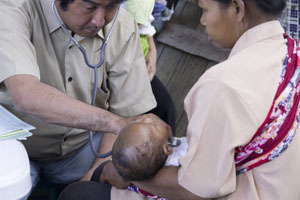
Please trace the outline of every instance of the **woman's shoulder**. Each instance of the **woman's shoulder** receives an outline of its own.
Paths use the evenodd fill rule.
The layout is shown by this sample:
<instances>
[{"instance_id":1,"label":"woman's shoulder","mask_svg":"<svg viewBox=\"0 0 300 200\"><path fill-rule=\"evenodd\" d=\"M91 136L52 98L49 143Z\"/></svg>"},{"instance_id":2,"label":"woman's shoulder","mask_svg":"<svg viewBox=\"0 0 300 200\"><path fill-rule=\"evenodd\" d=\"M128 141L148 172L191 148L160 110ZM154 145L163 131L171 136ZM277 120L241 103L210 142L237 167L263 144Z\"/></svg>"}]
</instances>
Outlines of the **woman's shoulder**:
<instances>
[{"instance_id":1,"label":"woman's shoulder","mask_svg":"<svg viewBox=\"0 0 300 200\"><path fill-rule=\"evenodd\" d=\"M264 76L272 75L273 73L280 74L285 57L286 57L287 51L286 41L284 40L282 35L277 35L256 42L243 49L232 55L230 55L228 59L218 64L207 70L204 77L212 79L216 79L221 80L225 82L230 82L234 79L242 81L245 80L261 78Z\"/></svg>"}]
</instances>

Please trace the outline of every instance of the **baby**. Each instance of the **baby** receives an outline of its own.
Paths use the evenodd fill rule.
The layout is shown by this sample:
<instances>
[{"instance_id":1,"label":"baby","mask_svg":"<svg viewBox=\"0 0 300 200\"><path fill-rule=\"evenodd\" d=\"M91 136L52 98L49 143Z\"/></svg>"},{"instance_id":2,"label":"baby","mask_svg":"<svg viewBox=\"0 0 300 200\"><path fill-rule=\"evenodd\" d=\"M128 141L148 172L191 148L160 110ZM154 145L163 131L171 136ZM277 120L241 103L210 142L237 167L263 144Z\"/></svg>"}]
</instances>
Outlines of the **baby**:
<instances>
[{"instance_id":1,"label":"baby","mask_svg":"<svg viewBox=\"0 0 300 200\"><path fill-rule=\"evenodd\" d=\"M171 166L179 166L179 158L184 156L187 151L187 145L186 138L176 138L181 141L180 147L173 147L169 145L168 138L167 129L159 124L149 123L134 123L124 128L120 133L113 146L112 153L112 161L114 166L120 175L122 177L127 180L136 181L149 179L155 175L164 165ZM149 197L157 199L158 197L140 189L131 184L128 188L130 190L141 193Z\"/></svg>"},{"instance_id":2,"label":"baby","mask_svg":"<svg viewBox=\"0 0 300 200\"><path fill-rule=\"evenodd\" d=\"M187 150L187 145L186 138L176 138L181 141L180 147L173 147L169 145L168 140L167 129L159 124L149 123L135 123L123 128L113 146L112 153L112 162L119 174L126 180L136 181L148 179L154 176L164 165L171 166L178 166L179 164L178 160L186 154ZM127 188L136 192L139 192L149 197L157 199L158 197L147 192L139 189L135 185L131 185Z\"/></svg>"}]
</instances>

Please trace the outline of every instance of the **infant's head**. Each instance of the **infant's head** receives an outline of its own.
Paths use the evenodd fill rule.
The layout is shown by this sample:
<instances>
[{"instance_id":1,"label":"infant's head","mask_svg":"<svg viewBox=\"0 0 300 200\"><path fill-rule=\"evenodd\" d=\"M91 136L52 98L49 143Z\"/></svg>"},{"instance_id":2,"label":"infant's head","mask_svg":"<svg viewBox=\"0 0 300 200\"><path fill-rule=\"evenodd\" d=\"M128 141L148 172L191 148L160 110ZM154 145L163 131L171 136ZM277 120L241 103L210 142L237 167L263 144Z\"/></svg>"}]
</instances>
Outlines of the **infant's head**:
<instances>
[{"instance_id":1,"label":"infant's head","mask_svg":"<svg viewBox=\"0 0 300 200\"><path fill-rule=\"evenodd\" d=\"M120 133L118 137L113 146L112 155L113 163L116 169L120 175L124 178L128 180L144 180L152 177L164 164L168 156L172 152L172 148L167 144L168 137L166 128L161 125L152 123L134 123L124 128Z\"/></svg>"}]
</instances>

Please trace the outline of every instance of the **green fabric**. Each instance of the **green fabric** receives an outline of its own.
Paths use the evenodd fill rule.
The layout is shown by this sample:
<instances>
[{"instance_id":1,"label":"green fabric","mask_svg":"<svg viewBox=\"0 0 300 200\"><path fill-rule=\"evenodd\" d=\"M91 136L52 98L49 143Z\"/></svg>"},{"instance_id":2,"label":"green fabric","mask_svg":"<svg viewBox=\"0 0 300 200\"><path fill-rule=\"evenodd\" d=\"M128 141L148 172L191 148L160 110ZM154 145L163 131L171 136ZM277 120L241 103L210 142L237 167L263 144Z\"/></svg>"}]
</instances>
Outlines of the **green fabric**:
<instances>
[{"instance_id":1,"label":"green fabric","mask_svg":"<svg viewBox=\"0 0 300 200\"><path fill-rule=\"evenodd\" d=\"M135 19L138 24L144 24L148 21L154 7L155 0L126 0L126 9Z\"/></svg>"},{"instance_id":2,"label":"green fabric","mask_svg":"<svg viewBox=\"0 0 300 200\"><path fill-rule=\"evenodd\" d=\"M147 55L149 51L149 47L148 36L144 35L140 35L140 38L143 51L145 57Z\"/></svg>"}]
</instances>

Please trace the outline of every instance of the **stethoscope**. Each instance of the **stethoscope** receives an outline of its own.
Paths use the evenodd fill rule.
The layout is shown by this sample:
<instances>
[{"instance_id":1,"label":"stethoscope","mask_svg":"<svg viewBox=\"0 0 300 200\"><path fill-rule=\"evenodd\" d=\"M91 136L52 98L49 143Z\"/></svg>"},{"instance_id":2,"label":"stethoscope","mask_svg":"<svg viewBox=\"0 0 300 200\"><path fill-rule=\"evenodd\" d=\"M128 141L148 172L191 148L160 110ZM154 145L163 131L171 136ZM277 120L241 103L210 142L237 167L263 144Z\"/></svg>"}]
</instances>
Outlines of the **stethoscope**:
<instances>
[{"instance_id":1,"label":"stethoscope","mask_svg":"<svg viewBox=\"0 0 300 200\"><path fill-rule=\"evenodd\" d=\"M105 38L103 43L101 47L93 53L97 53L100 49L100 58L98 64L94 65L91 64L88 59L87 53L83 46L79 44L67 29L63 22L61 20L59 16L56 8L55 3L56 0L53 0L52 5L52 9L55 16L60 26L64 32L80 50L84 58L86 65L90 68L94 69L94 77L95 81L94 82L94 86L92 98L91 105L95 105L97 91L98 79L98 69L102 66L104 62L105 52L106 47L112 32L119 13L119 6L117 12L111 27L106 38ZM98 154L93 144L93 132L90 130L88 131L89 135L89 141L91 149L94 155L99 158L104 158L110 156L112 152L110 151L106 153L102 154Z\"/></svg>"},{"instance_id":2,"label":"stethoscope","mask_svg":"<svg viewBox=\"0 0 300 200\"><path fill-rule=\"evenodd\" d=\"M70 33L65 26L58 15L56 8L55 3L56 0L53 0L52 5L52 9L55 16L65 34L71 39L74 44L78 47L82 54L85 62L88 67L94 69L94 80L95 78L92 100L91 105L95 105L97 91L98 79L98 69L102 66L104 62L105 50L115 24L116 20L118 17L120 7L119 6L111 28L101 47L93 53L100 51L100 59L98 63L99 64L93 65L91 64L88 59L86 51L75 39ZM102 154L97 153L97 152L93 144L93 132L90 130L88 131L89 135L89 141L91 149L96 158L104 158L110 156L112 153L112 151ZM168 140L168 145L175 147L178 147L181 143L181 141L174 137Z\"/></svg>"}]
</instances>

